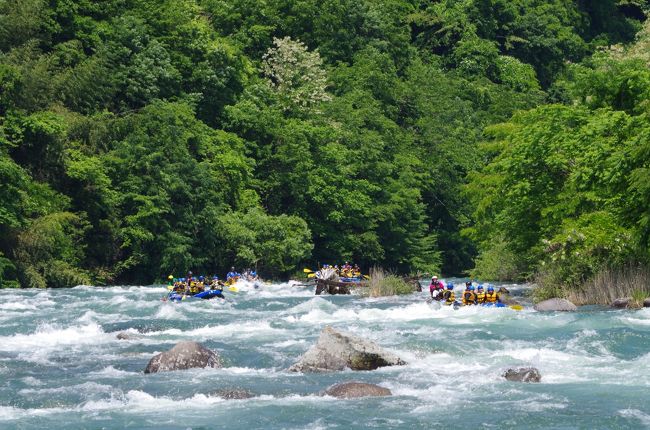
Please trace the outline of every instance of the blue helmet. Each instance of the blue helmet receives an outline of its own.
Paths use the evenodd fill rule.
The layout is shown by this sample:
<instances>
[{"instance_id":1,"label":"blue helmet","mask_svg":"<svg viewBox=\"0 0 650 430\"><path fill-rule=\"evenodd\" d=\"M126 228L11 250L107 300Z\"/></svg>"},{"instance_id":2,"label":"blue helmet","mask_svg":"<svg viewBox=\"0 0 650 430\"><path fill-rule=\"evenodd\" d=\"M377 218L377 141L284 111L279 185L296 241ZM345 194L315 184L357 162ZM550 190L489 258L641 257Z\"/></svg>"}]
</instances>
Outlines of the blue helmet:
<instances>
[{"instance_id":1,"label":"blue helmet","mask_svg":"<svg viewBox=\"0 0 650 430\"><path fill-rule=\"evenodd\" d=\"M471 285L468 287L469 292L470 291L474 291L475 287Z\"/></svg>"},{"instance_id":2,"label":"blue helmet","mask_svg":"<svg viewBox=\"0 0 650 430\"><path fill-rule=\"evenodd\" d=\"M484 289L483 285L479 285L477 289L479 290L483 290Z\"/></svg>"},{"instance_id":3,"label":"blue helmet","mask_svg":"<svg viewBox=\"0 0 650 430\"><path fill-rule=\"evenodd\" d=\"M494 290L493 286L488 286L487 291L489 292L493 292Z\"/></svg>"},{"instance_id":4,"label":"blue helmet","mask_svg":"<svg viewBox=\"0 0 650 430\"><path fill-rule=\"evenodd\" d=\"M452 283L448 283L446 286L446 288L450 290L454 289L454 285Z\"/></svg>"},{"instance_id":5,"label":"blue helmet","mask_svg":"<svg viewBox=\"0 0 650 430\"><path fill-rule=\"evenodd\" d=\"M204 276L202 275L197 278L200 280L204 280Z\"/></svg>"}]
</instances>

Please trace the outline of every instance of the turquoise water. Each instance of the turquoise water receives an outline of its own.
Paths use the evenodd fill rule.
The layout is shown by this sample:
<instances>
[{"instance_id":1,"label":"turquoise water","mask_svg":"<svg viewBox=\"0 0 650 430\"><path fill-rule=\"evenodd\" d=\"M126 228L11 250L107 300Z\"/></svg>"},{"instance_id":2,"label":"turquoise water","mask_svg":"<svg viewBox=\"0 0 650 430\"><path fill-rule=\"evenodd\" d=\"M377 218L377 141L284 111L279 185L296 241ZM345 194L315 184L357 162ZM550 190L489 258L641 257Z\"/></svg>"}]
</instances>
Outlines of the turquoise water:
<instances>
[{"instance_id":1,"label":"turquoise water","mask_svg":"<svg viewBox=\"0 0 650 430\"><path fill-rule=\"evenodd\" d=\"M618 311L588 308L576 313L539 313L529 308L522 311L483 308L435 309L426 303L427 292L397 298L365 299L354 296L315 297L310 289L289 284L265 285L258 289L240 283L240 292L228 294L228 301L161 302L165 287L79 287L67 290L4 290L0 307L0 429L65 428L238 429L469 428L584 429L601 428L644 428L650 425L650 310ZM372 340L400 356L409 365L368 372L340 372L328 374L296 374L285 371L315 342L322 328L328 324ZM179 340L195 340L220 353L226 364L224 369L202 369L146 375L142 372L152 355L170 348ZM318 395L329 386L348 379L376 383L392 390L393 397L344 400ZM509 383L500 376L509 366L532 365L541 370L541 384ZM222 400L215 392L236 387L251 391L255 397L245 400ZM119 341L115 334L125 330L133 338ZM508 286L519 294L527 286Z\"/></svg>"}]
</instances>

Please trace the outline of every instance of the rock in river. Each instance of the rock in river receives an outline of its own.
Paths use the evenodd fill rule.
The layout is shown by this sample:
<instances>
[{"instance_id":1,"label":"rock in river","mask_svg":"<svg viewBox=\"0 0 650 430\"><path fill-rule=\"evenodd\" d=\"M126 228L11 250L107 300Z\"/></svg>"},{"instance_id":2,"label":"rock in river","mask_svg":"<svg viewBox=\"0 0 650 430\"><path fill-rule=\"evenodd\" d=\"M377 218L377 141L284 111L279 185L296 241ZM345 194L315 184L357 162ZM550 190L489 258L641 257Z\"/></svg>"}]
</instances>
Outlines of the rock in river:
<instances>
[{"instance_id":1,"label":"rock in river","mask_svg":"<svg viewBox=\"0 0 650 430\"><path fill-rule=\"evenodd\" d=\"M221 359L218 354L204 347L197 342L187 341L177 343L171 350L155 355L149 362L143 373L154 373L166 371L182 370L192 368L204 368L209 367L214 368L218 368L222 367Z\"/></svg>"},{"instance_id":2,"label":"rock in river","mask_svg":"<svg viewBox=\"0 0 650 430\"><path fill-rule=\"evenodd\" d=\"M629 297L625 297L621 298L617 298L611 303L611 307L616 308L627 308L629 305L632 299Z\"/></svg>"},{"instance_id":3,"label":"rock in river","mask_svg":"<svg viewBox=\"0 0 650 430\"><path fill-rule=\"evenodd\" d=\"M373 384L359 382L353 381L345 382L333 385L326 390L326 394L338 398L353 398L379 396L389 396L393 394L389 389Z\"/></svg>"},{"instance_id":4,"label":"rock in river","mask_svg":"<svg viewBox=\"0 0 650 430\"><path fill-rule=\"evenodd\" d=\"M577 310L576 305L569 301L565 299L557 298L546 300L536 304L534 307L535 310L540 311L573 311Z\"/></svg>"},{"instance_id":5,"label":"rock in river","mask_svg":"<svg viewBox=\"0 0 650 430\"><path fill-rule=\"evenodd\" d=\"M510 381L521 382L541 382L541 375L538 369L531 367L527 367L525 368L512 368L507 370L503 375L506 379Z\"/></svg>"},{"instance_id":6,"label":"rock in river","mask_svg":"<svg viewBox=\"0 0 650 430\"><path fill-rule=\"evenodd\" d=\"M343 370L347 368L354 370L373 370L380 367L407 364L397 356L384 350L374 343L345 332L335 330L328 325L321 333L318 342L303 355L299 361L289 368L289 371L302 372L321 372Z\"/></svg>"}]
</instances>

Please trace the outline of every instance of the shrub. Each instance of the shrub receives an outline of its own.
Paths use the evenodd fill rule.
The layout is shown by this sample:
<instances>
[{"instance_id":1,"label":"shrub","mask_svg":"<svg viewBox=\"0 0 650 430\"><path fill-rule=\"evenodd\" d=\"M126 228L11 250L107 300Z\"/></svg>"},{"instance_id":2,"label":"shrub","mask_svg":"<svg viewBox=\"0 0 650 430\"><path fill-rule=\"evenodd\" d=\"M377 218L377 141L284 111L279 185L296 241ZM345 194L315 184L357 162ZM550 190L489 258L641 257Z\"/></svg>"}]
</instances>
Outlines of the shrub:
<instances>
[{"instance_id":1,"label":"shrub","mask_svg":"<svg viewBox=\"0 0 650 430\"><path fill-rule=\"evenodd\" d=\"M403 295L412 293L414 290L412 286L407 283L404 279L391 273L385 272L382 268L373 267L370 271L370 279L367 288L360 290L360 293L365 296L374 297L379 297L395 295Z\"/></svg>"}]
</instances>

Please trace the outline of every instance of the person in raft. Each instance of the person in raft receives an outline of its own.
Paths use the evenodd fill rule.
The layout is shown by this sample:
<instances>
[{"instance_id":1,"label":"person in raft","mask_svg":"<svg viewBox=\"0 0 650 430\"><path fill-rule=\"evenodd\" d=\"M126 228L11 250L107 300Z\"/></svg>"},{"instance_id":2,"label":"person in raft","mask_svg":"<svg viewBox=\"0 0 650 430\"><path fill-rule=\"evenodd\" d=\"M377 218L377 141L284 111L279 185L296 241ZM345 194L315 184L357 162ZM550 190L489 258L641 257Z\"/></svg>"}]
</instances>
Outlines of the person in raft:
<instances>
[{"instance_id":1,"label":"person in raft","mask_svg":"<svg viewBox=\"0 0 650 430\"><path fill-rule=\"evenodd\" d=\"M434 275L431 280L431 282L429 286L430 294L432 299L441 300L440 294L444 289L444 284L438 280L437 276Z\"/></svg>"},{"instance_id":2,"label":"person in raft","mask_svg":"<svg viewBox=\"0 0 650 430\"><path fill-rule=\"evenodd\" d=\"M446 289L442 294L442 300L444 300L445 304L446 305L450 305L454 304L455 301L454 286L452 283L448 283L446 287Z\"/></svg>"},{"instance_id":3,"label":"person in raft","mask_svg":"<svg viewBox=\"0 0 650 430\"><path fill-rule=\"evenodd\" d=\"M483 285L479 285L477 288L476 298L477 304L481 304L486 303L486 293L485 293Z\"/></svg>"},{"instance_id":4,"label":"person in raft","mask_svg":"<svg viewBox=\"0 0 650 430\"><path fill-rule=\"evenodd\" d=\"M463 305L473 305L477 304L477 297L475 292L474 291L475 289L473 285L470 285L464 292L462 298Z\"/></svg>"},{"instance_id":5,"label":"person in raft","mask_svg":"<svg viewBox=\"0 0 650 430\"><path fill-rule=\"evenodd\" d=\"M226 277L226 281L228 281L234 278L238 278L239 276L239 274L235 271L235 267L231 267L230 272L227 273Z\"/></svg>"},{"instance_id":6,"label":"person in raft","mask_svg":"<svg viewBox=\"0 0 650 430\"><path fill-rule=\"evenodd\" d=\"M500 297L499 297L498 293L494 291L494 287L490 285L487 289L487 293L485 295L485 302L483 303L501 303Z\"/></svg>"}]
</instances>

